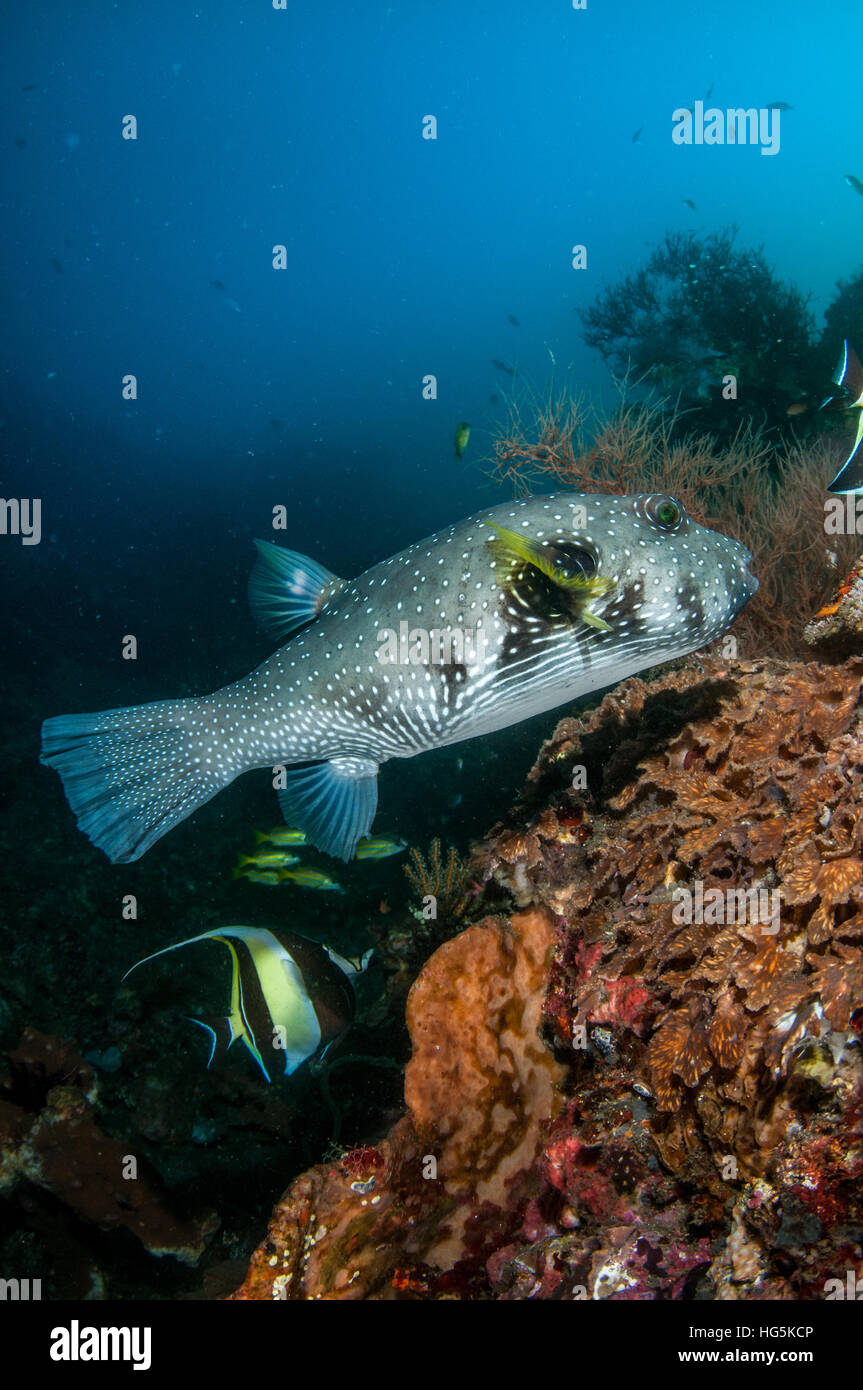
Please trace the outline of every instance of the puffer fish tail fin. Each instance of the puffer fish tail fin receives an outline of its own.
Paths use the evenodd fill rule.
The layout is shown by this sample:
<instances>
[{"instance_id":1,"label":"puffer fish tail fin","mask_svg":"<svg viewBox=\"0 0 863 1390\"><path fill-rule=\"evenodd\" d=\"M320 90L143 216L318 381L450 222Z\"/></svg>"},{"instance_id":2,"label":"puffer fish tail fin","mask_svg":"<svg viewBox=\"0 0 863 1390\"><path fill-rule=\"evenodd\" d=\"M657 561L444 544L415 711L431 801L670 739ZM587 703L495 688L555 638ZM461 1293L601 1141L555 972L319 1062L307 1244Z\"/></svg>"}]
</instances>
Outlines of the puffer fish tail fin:
<instances>
[{"instance_id":1,"label":"puffer fish tail fin","mask_svg":"<svg viewBox=\"0 0 863 1390\"><path fill-rule=\"evenodd\" d=\"M116 864L139 859L151 845L228 785L242 768L207 761L212 751L213 721L200 716L207 697L201 700L162 701L87 714L66 715L47 719L42 726L42 763L57 770L80 829Z\"/></svg>"},{"instance_id":2,"label":"puffer fish tail fin","mask_svg":"<svg viewBox=\"0 0 863 1390\"><path fill-rule=\"evenodd\" d=\"M287 824L301 828L318 849L344 860L353 859L358 841L369 833L377 808L378 793L377 784L378 764L371 759L355 756L340 756L320 765L287 772L287 785L279 794L280 807Z\"/></svg>"},{"instance_id":3,"label":"puffer fish tail fin","mask_svg":"<svg viewBox=\"0 0 863 1390\"><path fill-rule=\"evenodd\" d=\"M273 543L255 540L258 556L249 579L248 596L253 615L262 629L275 639L282 640L307 623L316 618L328 600L345 587L345 582L316 561L297 552L279 547Z\"/></svg>"}]
</instances>

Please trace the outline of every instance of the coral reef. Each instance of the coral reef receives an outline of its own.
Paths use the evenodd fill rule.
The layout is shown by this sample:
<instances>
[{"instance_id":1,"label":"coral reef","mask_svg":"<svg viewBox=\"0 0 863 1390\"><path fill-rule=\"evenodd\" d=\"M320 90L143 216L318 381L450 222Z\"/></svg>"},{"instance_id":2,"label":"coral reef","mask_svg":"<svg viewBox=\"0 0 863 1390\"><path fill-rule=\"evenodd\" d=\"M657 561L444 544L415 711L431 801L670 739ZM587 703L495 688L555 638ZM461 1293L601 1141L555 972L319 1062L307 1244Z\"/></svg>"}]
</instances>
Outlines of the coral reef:
<instances>
[{"instance_id":1,"label":"coral reef","mask_svg":"<svg viewBox=\"0 0 863 1390\"><path fill-rule=\"evenodd\" d=\"M468 902L470 875L469 865L463 862L455 849L451 847L446 861L442 861L440 840L436 838L431 843L427 860L417 848L410 849L410 862L402 868L420 902L419 911L424 897L431 896L436 900L436 910L440 917L453 921L462 918Z\"/></svg>"},{"instance_id":2,"label":"coral reef","mask_svg":"<svg viewBox=\"0 0 863 1390\"><path fill-rule=\"evenodd\" d=\"M863 658L832 666L693 659L653 681L629 680L581 720L564 719L542 749L520 805L493 832L481 858L485 902L495 913L438 948L413 986L407 1014L414 1050L404 1089L409 1112L380 1144L310 1170L286 1192L237 1298L396 1298L793 1299L823 1297L828 1280L863 1271Z\"/></svg>"},{"instance_id":3,"label":"coral reef","mask_svg":"<svg viewBox=\"0 0 863 1390\"><path fill-rule=\"evenodd\" d=\"M372 929L376 944L376 959L385 972L387 996L399 1009L421 967L438 946L459 931L464 924L476 893L471 862L463 860L452 846L446 858L442 857L440 839L433 838L426 857L416 846L410 849L410 862L402 867L411 886L413 897L406 910L387 921L375 923Z\"/></svg>"},{"instance_id":4,"label":"coral reef","mask_svg":"<svg viewBox=\"0 0 863 1390\"><path fill-rule=\"evenodd\" d=\"M585 342L613 363L620 375L630 372L678 398L684 409L698 411L699 428L727 437L735 433L742 419L756 419L777 430L791 429L786 409L804 397L811 373L814 322L805 296L793 286L778 283L760 249L736 247L736 228L701 238L693 234L669 233L651 253L643 267L602 292L591 306L581 312ZM731 406L722 391L723 380L730 373L740 386Z\"/></svg>"}]
</instances>

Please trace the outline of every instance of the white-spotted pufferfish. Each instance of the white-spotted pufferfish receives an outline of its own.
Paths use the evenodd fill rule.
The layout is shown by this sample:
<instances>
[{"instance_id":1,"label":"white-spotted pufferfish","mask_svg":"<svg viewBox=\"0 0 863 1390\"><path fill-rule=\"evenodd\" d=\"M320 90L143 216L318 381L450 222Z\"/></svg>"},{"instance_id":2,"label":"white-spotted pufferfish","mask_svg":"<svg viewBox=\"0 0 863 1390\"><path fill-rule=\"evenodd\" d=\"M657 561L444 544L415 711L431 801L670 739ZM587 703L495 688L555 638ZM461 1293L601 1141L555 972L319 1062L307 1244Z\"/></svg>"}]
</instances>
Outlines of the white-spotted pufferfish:
<instances>
[{"instance_id":1,"label":"white-spotted pufferfish","mask_svg":"<svg viewBox=\"0 0 863 1390\"><path fill-rule=\"evenodd\" d=\"M560 493L505 503L452 526L374 566L354 580L341 580L314 560L269 543L256 542L259 554L249 585L255 615L286 643L252 673L212 694L45 720L41 761L58 770L80 828L115 862L135 861L158 839L247 770L283 768L280 801L287 823L301 828L319 849L348 860L371 828L377 805L377 773L382 762L490 733L702 647L723 633L759 585L748 569L752 556L741 544L699 525L669 496Z\"/></svg>"}]
</instances>

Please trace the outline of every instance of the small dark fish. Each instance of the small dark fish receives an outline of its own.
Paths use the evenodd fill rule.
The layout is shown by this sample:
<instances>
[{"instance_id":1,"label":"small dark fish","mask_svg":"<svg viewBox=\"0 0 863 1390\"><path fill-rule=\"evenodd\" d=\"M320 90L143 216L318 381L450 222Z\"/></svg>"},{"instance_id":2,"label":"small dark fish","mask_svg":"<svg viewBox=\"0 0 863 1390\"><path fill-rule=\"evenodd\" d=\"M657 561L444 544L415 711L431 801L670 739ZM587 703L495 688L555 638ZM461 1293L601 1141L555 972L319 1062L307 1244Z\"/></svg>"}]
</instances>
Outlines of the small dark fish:
<instances>
[{"instance_id":1,"label":"small dark fish","mask_svg":"<svg viewBox=\"0 0 863 1390\"><path fill-rule=\"evenodd\" d=\"M499 399L498 394L492 393L489 396L489 402L493 405L499 404Z\"/></svg>"},{"instance_id":2,"label":"small dark fish","mask_svg":"<svg viewBox=\"0 0 863 1390\"><path fill-rule=\"evenodd\" d=\"M515 376L516 372L512 366L506 362L499 359L492 359L492 365L501 371L511 376Z\"/></svg>"},{"instance_id":3,"label":"small dark fish","mask_svg":"<svg viewBox=\"0 0 863 1390\"><path fill-rule=\"evenodd\" d=\"M15 142L15 146L20 149L26 148L27 143L26 139L23 137L16 137Z\"/></svg>"},{"instance_id":4,"label":"small dark fish","mask_svg":"<svg viewBox=\"0 0 863 1390\"><path fill-rule=\"evenodd\" d=\"M299 857L282 848L275 848L267 850L259 851L252 855L239 855L237 865L231 875L235 878L242 876L243 872L248 869L263 870L280 870L302 863Z\"/></svg>"},{"instance_id":5,"label":"small dark fish","mask_svg":"<svg viewBox=\"0 0 863 1390\"><path fill-rule=\"evenodd\" d=\"M321 871L305 867L286 869L279 873L279 882L290 881L307 888L317 891L329 891L344 893L344 888L331 876Z\"/></svg>"},{"instance_id":6,"label":"small dark fish","mask_svg":"<svg viewBox=\"0 0 863 1390\"><path fill-rule=\"evenodd\" d=\"M357 844L356 853L357 860L378 860L391 857L404 851L407 847L406 842L395 837L379 836L369 836L361 839Z\"/></svg>"},{"instance_id":7,"label":"small dark fish","mask_svg":"<svg viewBox=\"0 0 863 1390\"><path fill-rule=\"evenodd\" d=\"M231 876L235 879L240 879L260 885L278 887L280 882L280 870L248 868L241 870L235 870Z\"/></svg>"},{"instance_id":8,"label":"small dark fish","mask_svg":"<svg viewBox=\"0 0 863 1390\"><path fill-rule=\"evenodd\" d=\"M256 844L269 843L282 846L301 846L308 843L307 837L303 831L282 825L265 832L255 831Z\"/></svg>"},{"instance_id":9,"label":"small dark fish","mask_svg":"<svg viewBox=\"0 0 863 1390\"><path fill-rule=\"evenodd\" d=\"M21 87L21 92L31 92L37 89L37 84L31 84L27 84Z\"/></svg>"},{"instance_id":10,"label":"small dark fish","mask_svg":"<svg viewBox=\"0 0 863 1390\"><path fill-rule=\"evenodd\" d=\"M209 282L210 287L221 291L225 291L225 287L222 281L218 279L214 279Z\"/></svg>"},{"instance_id":11,"label":"small dark fish","mask_svg":"<svg viewBox=\"0 0 863 1390\"><path fill-rule=\"evenodd\" d=\"M283 428L283 420L274 416L270 421L272 430L276 433L280 433Z\"/></svg>"},{"instance_id":12,"label":"small dark fish","mask_svg":"<svg viewBox=\"0 0 863 1390\"><path fill-rule=\"evenodd\" d=\"M713 93L714 88L714 84L712 82L704 96L703 101L705 102L709 100Z\"/></svg>"},{"instance_id":13,"label":"small dark fish","mask_svg":"<svg viewBox=\"0 0 863 1390\"><path fill-rule=\"evenodd\" d=\"M851 174L845 174L844 178L847 184L855 191L863 197L863 182L855 176Z\"/></svg>"},{"instance_id":14,"label":"small dark fish","mask_svg":"<svg viewBox=\"0 0 863 1390\"><path fill-rule=\"evenodd\" d=\"M840 388L839 392L823 401L821 408L832 406L839 408L859 410L856 438L851 452L827 490L831 492L845 493L859 490L863 484L863 457L857 458L863 436L863 368L854 350L846 340L843 345L843 352L833 378L833 384Z\"/></svg>"},{"instance_id":15,"label":"small dark fish","mask_svg":"<svg viewBox=\"0 0 863 1390\"><path fill-rule=\"evenodd\" d=\"M767 109L774 109L783 112L792 110L795 108L790 104L783 101L773 101L766 103Z\"/></svg>"},{"instance_id":16,"label":"small dark fish","mask_svg":"<svg viewBox=\"0 0 863 1390\"><path fill-rule=\"evenodd\" d=\"M686 198L682 200L685 205L693 211L697 211L695 202L692 199Z\"/></svg>"},{"instance_id":17,"label":"small dark fish","mask_svg":"<svg viewBox=\"0 0 863 1390\"><path fill-rule=\"evenodd\" d=\"M639 127L632 136L631 143L639 143L643 127Z\"/></svg>"},{"instance_id":18,"label":"small dark fish","mask_svg":"<svg viewBox=\"0 0 863 1390\"><path fill-rule=\"evenodd\" d=\"M520 326L520 321L512 314L507 314L507 320L511 325L516 326Z\"/></svg>"},{"instance_id":19,"label":"small dark fish","mask_svg":"<svg viewBox=\"0 0 863 1390\"><path fill-rule=\"evenodd\" d=\"M57 257L51 257L50 264L56 273L60 274L64 272L64 268L62 263Z\"/></svg>"}]
</instances>

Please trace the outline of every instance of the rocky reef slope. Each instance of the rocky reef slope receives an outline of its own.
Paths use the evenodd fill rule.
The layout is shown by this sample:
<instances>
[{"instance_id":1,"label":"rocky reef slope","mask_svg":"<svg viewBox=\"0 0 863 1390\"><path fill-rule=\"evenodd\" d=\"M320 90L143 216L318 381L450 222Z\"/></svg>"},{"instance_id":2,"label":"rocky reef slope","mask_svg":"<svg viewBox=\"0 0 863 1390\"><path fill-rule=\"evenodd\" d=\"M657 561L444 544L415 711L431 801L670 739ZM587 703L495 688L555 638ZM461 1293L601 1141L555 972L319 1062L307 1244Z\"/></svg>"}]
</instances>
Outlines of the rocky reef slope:
<instances>
[{"instance_id":1,"label":"rocky reef slope","mask_svg":"<svg viewBox=\"0 0 863 1390\"><path fill-rule=\"evenodd\" d=\"M828 1280L863 1273L863 762L861 726L862 659L841 665L691 660L651 681L629 680L582 720L564 719L541 751L522 801L495 829L474 860L482 919L436 950L414 983L407 1006L413 1053L405 1078L406 1114L377 1147L350 1150L300 1176L285 1193L235 1299L824 1298Z\"/></svg>"}]
</instances>

